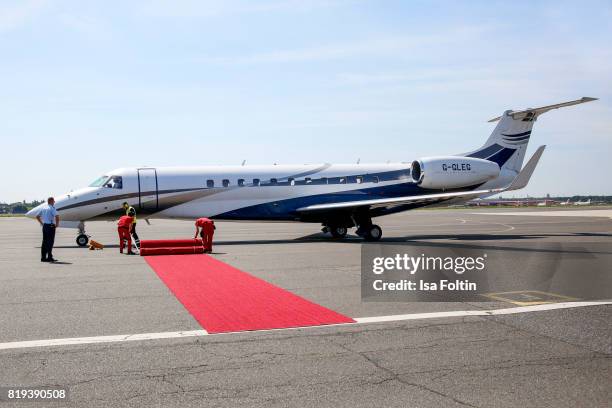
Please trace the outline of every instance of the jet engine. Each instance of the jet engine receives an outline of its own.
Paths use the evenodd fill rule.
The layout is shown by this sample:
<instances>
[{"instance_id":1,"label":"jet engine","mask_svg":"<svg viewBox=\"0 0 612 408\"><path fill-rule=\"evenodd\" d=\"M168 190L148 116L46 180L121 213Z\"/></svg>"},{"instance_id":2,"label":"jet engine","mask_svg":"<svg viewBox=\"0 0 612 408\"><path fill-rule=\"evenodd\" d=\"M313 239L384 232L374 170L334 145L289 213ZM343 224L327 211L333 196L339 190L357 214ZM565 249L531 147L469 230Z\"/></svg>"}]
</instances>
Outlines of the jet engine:
<instances>
[{"instance_id":1,"label":"jet engine","mask_svg":"<svg viewBox=\"0 0 612 408\"><path fill-rule=\"evenodd\" d=\"M446 157L431 157L419 159L414 161L411 166L411 176L414 182L423 188L432 189L440 189L444 190L478 185L498 177L500 173L500 169L497 163L483 159L453 156Z\"/></svg>"}]
</instances>

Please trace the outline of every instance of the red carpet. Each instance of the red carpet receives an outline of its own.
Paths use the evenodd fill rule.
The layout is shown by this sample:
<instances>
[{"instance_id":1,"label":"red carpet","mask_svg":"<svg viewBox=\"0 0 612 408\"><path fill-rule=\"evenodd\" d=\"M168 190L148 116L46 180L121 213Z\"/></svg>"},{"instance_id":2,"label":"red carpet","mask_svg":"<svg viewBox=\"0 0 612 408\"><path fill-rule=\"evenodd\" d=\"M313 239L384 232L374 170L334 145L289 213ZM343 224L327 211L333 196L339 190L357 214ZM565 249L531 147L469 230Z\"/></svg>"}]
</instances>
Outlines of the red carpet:
<instances>
[{"instance_id":1,"label":"red carpet","mask_svg":"<svg viewBox=\"0 0 612 408\"><path fill-rule=\"evenodd\" d=\"M184 306L209 333L216 333L284 328L346 323L353 323L354 320L298 296L292 293L246 273L207 255L177 255L165 256L145 257L148 263Z\"/></svg>"},{"instance_id":2,"label":"red carpet","mask_svg":"<svg viewBox=\"0 0 612 408\"><path fill-rule=\"evenodd\" d=\"M200 254L204 253L203 243L201 239L177 239L173 240L144 240L140 241L140 256L163 255L192 254Z\"/></svg>"}]
</instances>

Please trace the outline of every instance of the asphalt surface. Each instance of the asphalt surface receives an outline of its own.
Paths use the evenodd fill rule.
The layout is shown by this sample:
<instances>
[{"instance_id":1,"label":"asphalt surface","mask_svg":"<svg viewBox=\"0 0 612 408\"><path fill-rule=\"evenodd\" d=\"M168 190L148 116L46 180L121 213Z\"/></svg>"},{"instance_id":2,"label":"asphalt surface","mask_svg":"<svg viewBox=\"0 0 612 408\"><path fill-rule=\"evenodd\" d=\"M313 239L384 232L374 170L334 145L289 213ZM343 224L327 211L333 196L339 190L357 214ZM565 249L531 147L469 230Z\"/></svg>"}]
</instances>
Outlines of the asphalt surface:
<instances>
[{"instance_id":1,"label":"asphalt surface","mask_svg":"<svg viewBox=\"0 0 612 408\"><path fill-rule=\"evenodd\" d=\"M0 406L158 406L162 407L221 406L369 406L425 407L456 406L499 407L530 406L611 406L612 306L604 305L501 316L452 318L216 335L194 338L123 343L0 350L0 386L60 386L69 388L70 398L64 402L0 402ZM0 343L32 340L190 330L201 328L141 258L118 255L114 223L90 223L86 230L98 241L110 245L102 251L89 251L75 246L75 231L59 229L54 254L62 264L39 263L40 229L34 221L22 218L0 218ZM317 224L218 223L214 257L306 298L351 317L360 317L456 310L514 307L509 302L435 303L362 302L360 296L360 240L354 237L338 243L319 234ZM386 242L428 244L489 249L508 254L508 262L533 252L556 251L569 272L588 274L587 269L611 270L612 219L605 216L591 217L583 207L576 216L486 215L490 210L424 210L386 217L379 220ZM150 226L141 221L138 227L141 238L184 238L193 233L192 222L153 220Z\"/></svg>"}]
</instances>

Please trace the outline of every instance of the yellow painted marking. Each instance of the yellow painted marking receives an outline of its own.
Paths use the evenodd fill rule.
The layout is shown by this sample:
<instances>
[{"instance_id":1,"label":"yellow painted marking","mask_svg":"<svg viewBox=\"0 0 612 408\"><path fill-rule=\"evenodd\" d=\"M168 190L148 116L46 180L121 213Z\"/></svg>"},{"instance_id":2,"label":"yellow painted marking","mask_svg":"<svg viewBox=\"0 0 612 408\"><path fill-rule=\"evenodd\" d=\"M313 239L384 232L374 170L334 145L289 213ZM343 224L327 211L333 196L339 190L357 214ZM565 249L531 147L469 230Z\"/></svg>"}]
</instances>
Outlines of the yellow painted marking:
<instances>
[{"instance_id":1,"label":"yellow painted marking","mask_svg":"<svg viewBox=\"0 0 612 408\"><path fill-rule=\"evenodd\" d=\"M520 306L530 306L535 305L557 303L561 301L575 301L579 299L549 292L537 291L511 291L509 292L503 292L484 294L483 296L496 300L514 304ZM513 295L518 295L526 298L524 301L518 300ZM534 300L527 300L530 298Z\"/></svg>"}]
</instances>

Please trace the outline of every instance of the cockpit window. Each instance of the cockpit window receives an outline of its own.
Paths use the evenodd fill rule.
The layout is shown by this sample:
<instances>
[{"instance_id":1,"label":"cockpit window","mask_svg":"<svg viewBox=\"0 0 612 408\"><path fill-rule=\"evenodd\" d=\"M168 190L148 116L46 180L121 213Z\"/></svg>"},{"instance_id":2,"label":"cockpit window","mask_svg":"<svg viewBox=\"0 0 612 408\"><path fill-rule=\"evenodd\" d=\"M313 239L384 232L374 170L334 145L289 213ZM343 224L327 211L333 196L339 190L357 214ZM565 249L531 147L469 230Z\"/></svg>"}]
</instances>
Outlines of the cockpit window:
<instances>
[{"instance_id":1,"label":"cockpit window","mask_svg":"<svg viewBox=\"0 0 612 408\"><path fill-rule=\"evenodd\" d=\"M116 189L122 189L122 177L120 176L112 176L105 182L104 187Z\"/></svg>"},{"instance_id":2,"label":"cockpit window","mask_svg":"<svg viewBox=\"0 0 612 408\"><path fill-rule=\"evenodd\" d=\"M109 178L108 176L102 176L98 178L93 182L88 186L90 187L100 187L104 185L105 183Z\"/></svg>"}]
</instances>

